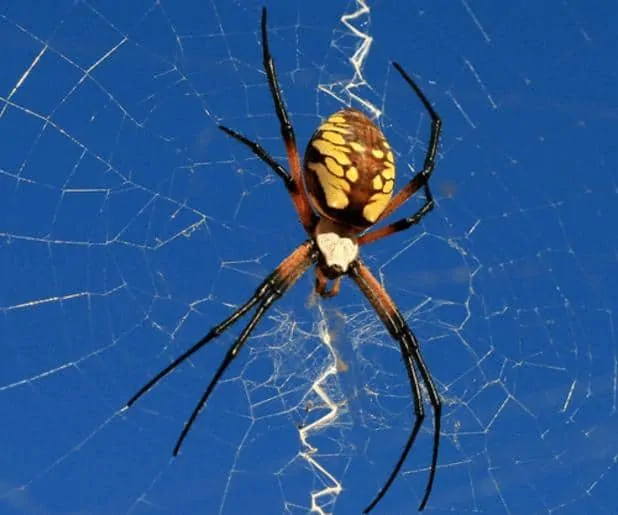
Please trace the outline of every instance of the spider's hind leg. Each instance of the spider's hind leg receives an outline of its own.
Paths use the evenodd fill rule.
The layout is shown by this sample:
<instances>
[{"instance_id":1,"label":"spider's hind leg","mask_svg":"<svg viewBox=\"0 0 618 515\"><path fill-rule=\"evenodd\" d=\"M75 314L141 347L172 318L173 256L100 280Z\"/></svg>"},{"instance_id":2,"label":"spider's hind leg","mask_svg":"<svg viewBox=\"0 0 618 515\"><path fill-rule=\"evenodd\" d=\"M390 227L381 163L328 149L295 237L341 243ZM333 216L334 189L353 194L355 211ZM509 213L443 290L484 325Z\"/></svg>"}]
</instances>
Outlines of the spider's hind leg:
<instances>
[{"instance_id":1,"label":"spider's hind leg","mask_svg":"<svg viewBox=\"0 0 618 515\"><path fill-rule=\"evenodd\" d=\"M393 65L403 78L414 91L428 113L432 121L429 141L422 170L415 174L413 178L394 196L378 219L383 220L404 204L419 190L423 188L425 195L425 201L422 207L411 216L403 218L377 230L369 232L359 238L359 245L370 243L408 228L420 222L422 218L434 208L434 201L428 182L434 170L442 123L441 119L421 89L396 61Z\"/></svg>"},{"instance_id":2,"label":"spider's hind leg","mask_svg":"<svg viewBox=\"0 0 618 515\"><path fill-rule=\"evenodd\" d=\"M273 158L270 155L262 146L234 130L222 125L218 125L218 128L233 138L247 146L257 157L268 165L284 182L286 187L290 193L296 190L296 186L293 179L284 167Z\"/></svg>"}]
</instances>

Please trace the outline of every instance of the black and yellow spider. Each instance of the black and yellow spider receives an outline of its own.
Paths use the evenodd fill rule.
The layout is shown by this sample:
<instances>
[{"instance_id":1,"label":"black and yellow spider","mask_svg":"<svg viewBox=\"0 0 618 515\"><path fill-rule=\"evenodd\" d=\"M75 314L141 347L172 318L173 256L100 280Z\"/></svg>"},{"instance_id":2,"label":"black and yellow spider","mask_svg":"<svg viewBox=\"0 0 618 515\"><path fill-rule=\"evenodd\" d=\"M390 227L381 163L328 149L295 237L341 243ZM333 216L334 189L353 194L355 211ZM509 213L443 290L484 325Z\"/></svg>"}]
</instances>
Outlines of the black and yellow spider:
<instances>
[{"instance_id":1,"label":"black and yellow spider","mask_svg":"<svg viewBox=\"0 0 618 515\"><path fill-rule=\"evenodd\" d=\"M182 431L173 452L177 454L189 430L222 376L268 309L314 264L316 275L315 291L324 298L338 294L341 277L350 276L371 304L393 338L398 342L411 386L416 420L401 455L384 485L363 513L369 513L386 493L398 474L415 440L425 416L418 373L426 389L435 416L433 447L430 474L419 510L423 510L431 493L437 465L441 415L441 401L427 366L421 354L418 340L391 298L359 257L359 247L406 229L418 223L435 206L428 182L434 167L441 126L441 120L421 90L397 63L392 64L418 96L432 120L431 133L423 168L393 197L395 170L393 154L389 144L378 127L360 111L348 108L334 113L321 124L310 139L301 165L293 128L288 118L268 45L266 11L264 7L261 22L263 61L287 153L291 173L278 163L258 144L222 125L220 129L247 146L283 180L309 238L295 250L266 278L247 302L145 384L127 403L127 409L160 380L206 344L220 335L252 309L256 309L249 322L227 353ZM422 187L426 202L414 214L391 223L379 229L367 230L394 212Z\"/></svg>"}]
</instances>

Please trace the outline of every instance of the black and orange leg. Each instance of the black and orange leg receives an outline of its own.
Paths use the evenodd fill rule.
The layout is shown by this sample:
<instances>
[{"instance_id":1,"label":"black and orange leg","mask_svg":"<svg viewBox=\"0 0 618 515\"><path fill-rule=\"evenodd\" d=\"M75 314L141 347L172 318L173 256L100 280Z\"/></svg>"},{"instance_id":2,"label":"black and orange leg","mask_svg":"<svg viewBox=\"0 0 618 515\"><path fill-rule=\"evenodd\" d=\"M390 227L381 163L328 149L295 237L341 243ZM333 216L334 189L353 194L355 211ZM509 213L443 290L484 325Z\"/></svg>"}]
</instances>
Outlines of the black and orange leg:
<instances>
[{"instance_id":1,"label":"black and orange leg","mask_svg":"<svg viewBox=\"0 0 618 515\"><path fill-rule=\"evenodd\" d=\"M441 400L427 366L421 354L419 343L416 337L391 298L366 266L357 259L350 267L348 273L371 304L388 330L392 338L398 342L411 387L415 416L415 422L400 457L384 485L373 500L365 509L363 513L368 513L374 508L387 492L399 473L415 441L425 416L422 400L421 390L417 374L418 370L428 395L435 416L434 428L433 451L430 472L424 495L419 506L419 511L423 510L430 496L435 476L438 456L441 421Z\"/></svg>"},{"instance_id":2,"label":"black and orange leg","mask_svg":"<svg viewBox=\"0 0 618 515\"><path fill-rule=\"evenodd\" d=\"M365 245L409 228L414 225L419 223L434 207L434 200L428 183L426 181L423 187L425 196L425 200L422 206L412 216L400 219L385 226L367 233L358 239L358 245Z\"/></svg>"},{"instance_id":3,"label":"black and orange leg","mask_svg":"<svg viewBox=\"0 0 618 515\"><path fill-rule=\"evenodd\" d=\"M219 130L220 129L230 136L247 146L255 155L269 166L283 181L290 194L294 192L296 188L295 184L292 178L285 168L273 158L268 153L263 147L256 142L250 140L243 135L234 130L222 125L218 125Z\"/></svg>"},{"instance_id":4,"label":"black and orange leg","mask_svg":"<svg viewBox=\"0 0 618 515\"><path fill-rule=\"evenodd\" d=\"M415 92L429 114L432 121L429 143L427 149L422 170L415 175L406 186L399 191L391 200L382 214L378 221L383 220L404 204L412 196L423 187L425 194L425 201L423 206L411 216L400 219L382 228L367 233L359 238L359 244L364 245L406 229L417 223L434 208L434 203L428 182L434 169L442 123L439 116L422 91L398 63L393 63L395 68Z\"/></svg>"},{"instance_id":5,"label":"black and orange leg","mask_svg":"<svg viewBox=\"0 0 618 515\"><path fill-rule=\"evenodd\" d=\"M282 93L277 79L275 67L269 48L267 29L267 10L263 6L261 23L263 58L263 65L266 72L275 108L280 124L280 131L286 148L292 179L296 186L295 190L292 194L292 198L297 209L301 222L307 231L311 235L317 219L312 209L303 186L301 164L293 127L289 119L282 97Z\"/></svg>"},{"instance_id":6,"label":"black and orange leg","mask_svg":"<svg viewBox=\"0 0 618 515\"><path fill-rule=\"evenodd\" d=\"M270 53L267 30L267 12L265 6L262 10L261 26L263 57L263 64L267 77L277 116L280 123L280 132L286 148L291 173L289 173L267 153L264 148L235 131L220 124L219 128L251 149L254 154L271 167L276 174L283 179L287 189L291 196L301 222L308 234L312 235L317 219L312 209L303 186L301 165L293 127L289 119L282 97L281 89L278 83L274 62Z\"/></svg>"},{"instance_id":7,"label":"black and orange leg","mask_svg":"<svg viewBox=\"0 0 618 515\"><path fill-rule=\"evenodd\" d=\"M222 375L237 355L253 330L271 305L285 293L307 270L317 260L317 252L315 244L311 239L301 245L282 261L279 265L262 283L256 290L254 295L236 311L222 322L210 330L205 336L158 373L136 392L127 403L125 409L129 408L162 379L207 344L218 337L256 305L258 306L251 319L238 338L228 351L181 433L173 452L174 456L178 453L183 442L193 423L201 411Z\"/></svg>"}]
</instances>

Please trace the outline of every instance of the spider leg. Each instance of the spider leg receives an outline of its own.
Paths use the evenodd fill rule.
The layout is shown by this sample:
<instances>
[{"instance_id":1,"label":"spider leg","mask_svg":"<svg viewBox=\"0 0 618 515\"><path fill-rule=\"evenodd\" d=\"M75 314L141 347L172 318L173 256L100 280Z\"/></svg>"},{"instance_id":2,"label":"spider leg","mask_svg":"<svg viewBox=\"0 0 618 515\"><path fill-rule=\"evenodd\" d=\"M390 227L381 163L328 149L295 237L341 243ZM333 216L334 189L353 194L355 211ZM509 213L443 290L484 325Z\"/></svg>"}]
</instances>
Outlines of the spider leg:
<instances>
[{"instance_id":1,"label":"spider leg","mask_svg":"<svg viewBox=\"0 0 618 515\"><path fill-rule=\"evenodd\" d=\"M425 201L421 207L411 216L400 219L385 226L375 230L366 233L358 239L358 245L365 245L374 242L378 240L409 228L414 225L418 224L434 207L434 199L427 181L423 186L425 197Z\"/></svg>"},{"instance_id":2,"label":"spider leg","mask_svg":"<svg viewBox=\"0 0 618 515\"><path fill-rule=\"evenodd\" d=\"M294 131L283 102L281 89L278 82L274 63L269 48L267 29L267 11L265 6L262 10L261 30L263 55L263 64L267 77L277 116L280 123L280 132L285 145L289 163L291 170L291 174L280 164L260 145L234 130L222 125L217 126L227 134L248 147L253 153L270 167L284 182L293 202L301 222L308 234L312 235L313 228L317 222L317 218L311 207L303 185L302 172Z\"/></svg>"},{"instance_id":3,"label":"spider leg","mask_svg":"<svg viewBox=\"0 0 618 515\"><path fill-rule=\"evenodd\" d=\"M293 127L289 119L282 97L282 93L277 77L274 62L270 53L267 29L267 9L263 6L261 24L263 59L263 65L267 75L269 86L280 125L280 132L285 145L292 178L295 188L291 195L302 224L307 232L311 235L316 222L317 218L311 207L309 200L303 186L301 164Z\"/></svg>"},{"instance_id":4,"label":"spider leg","mask_svg":"<svg viewBox=\"0 0 618 515\"><path fill-rule=\"evenodd\" d=\"M362 245L372 242L408 228L416 224L428 213L433 209L434 203L428 182L435 166L435 162L440 136L442 123L439 116L419 87L397 62L392 64L414 91L426 109L432 121L429 143L427 149L422 170L415 175L406 186L399 191L391 200L382 214L378 221L387 217L402 205L422 187L425 193L425 201L422 207L410 217L405 217L377 230L371 231L360 237L358 243Z\"/></svg>"},{"instance_id":5,"label":"spider leg","mask_svg":"<svg viewBox=\"0 0 618 515\"><path fill-rule=\"evenodd\" d=\"M173 456L177 455L183 442L187 435L195 420L205 405L216 385L225 371L240 351L249 336L273 302L279 298L282 293L276 289L271 292L264 300L257 309L244 329L239 337L229 349L212 379L196 406L184 427L178 439L173 452Z\"/></svg>"},{"instance_id":6,"label":"spider leg","mask_svg":"<svg viewBox=\"0 0 618 515\"><path fill-rule=\"evenodd\" d=\"M416 368L420 373L422 380L426 388L435 418L433 448L431 467L425 493L419 506L419 512L424 509L432 490L437 464L439 445L441 421L441 401L436 387L426 364L423 359L417 339L391 298L369 270L362 262L356 261L350 267L348 273L372 305L391 335L399 344L410 382L412 390L415 414L416 420L400 457L384 485L373 500L365 509L363 513L368 514L385 495L397 476L416 438L424 418L424 412L420 387L416 372Z\"/></svg>"},{"instance_id":7,"label":"spider leg","mask_svg":"<svg viewBox=\"0 0 618 515\"><path fill-rule=\"evenodd\" d=\"M221 125L217 126L227 134L245 145L259 158L264 162L281 178L282 178L288 191L292 194L296 187L292 178L285 168L269 155L267 151L259 144L250 140L243 135L234 130Z\"/></svg>"},{"instance_id":8,"label":"spider leg","mask_svg":"<svg viewBox=\"0 0 618 515\"><path fill-rule=\"evenodd\" d=\"M202 338L190 348L175 359L167 366L158 373L137 391L126 404L126 408L129 408L164 377L208 343L220 335L245 314L268 293L271 288L270 276L257 290L254 296L250 299L228 318L213 328Z\"/></svg>"},{"instance_id":9,"label":"spider leg","mask_svg":"<svg viewBox=\"0 0 618 515\"><path fill-rule=\"evenodd\" d=\"M209 386L182 432L181 436L174 450L174 455L176 455L193 422L205 404L210 394L223 373L232 361L270 305L284 294L306 271L316 259L317 255L314 242L309 240L298 247L268 276L256 290L255 294L235 312L208 332L204 337L164 368L136 392L126 404L125 409L129 408L166 375L212 340L219 336L258 303L260 304L250 321L226 355Z\"/></svg>"},{"instance_id":10,"label":"spider leg","mask_svg":"<svg viewBox=\"0 0 618 515\"><path fill-rule=\"evenodd\" d=\"M328 288L329 280L319 266L316 269L316 280L314 289L316 293L322 297L327 298L333 297L339 294L342 276L338 277L332 281L332 285L330 289Z\"/></svg>"}]
</instances>

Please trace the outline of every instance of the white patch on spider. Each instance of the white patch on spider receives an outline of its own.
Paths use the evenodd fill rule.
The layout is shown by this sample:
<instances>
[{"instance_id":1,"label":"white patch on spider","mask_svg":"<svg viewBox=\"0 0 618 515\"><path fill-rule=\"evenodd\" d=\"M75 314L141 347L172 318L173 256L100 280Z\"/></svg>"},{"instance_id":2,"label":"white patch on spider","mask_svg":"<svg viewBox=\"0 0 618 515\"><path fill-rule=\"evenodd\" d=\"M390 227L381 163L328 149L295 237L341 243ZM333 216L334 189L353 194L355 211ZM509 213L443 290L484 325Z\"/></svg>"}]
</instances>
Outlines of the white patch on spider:
<instances>
[{"instance_id":1,"label":"white patch on spider","mask_svg":"<svg viewBox=\"0 0 618 515\"><path fill-rule=\"evenodd\" d=\"M327 219L322 218L318 223L315 234L315 240L322 255L325 263L328 267L337 269L343 273L347 272L350 265L357 257L359 248L355 234L345 230L343 227Z\"/></svg>"}]
</instances>

